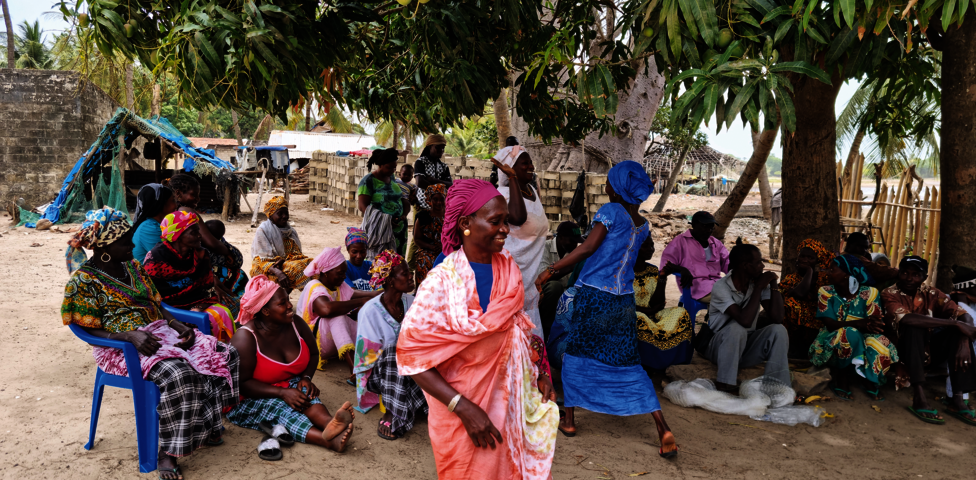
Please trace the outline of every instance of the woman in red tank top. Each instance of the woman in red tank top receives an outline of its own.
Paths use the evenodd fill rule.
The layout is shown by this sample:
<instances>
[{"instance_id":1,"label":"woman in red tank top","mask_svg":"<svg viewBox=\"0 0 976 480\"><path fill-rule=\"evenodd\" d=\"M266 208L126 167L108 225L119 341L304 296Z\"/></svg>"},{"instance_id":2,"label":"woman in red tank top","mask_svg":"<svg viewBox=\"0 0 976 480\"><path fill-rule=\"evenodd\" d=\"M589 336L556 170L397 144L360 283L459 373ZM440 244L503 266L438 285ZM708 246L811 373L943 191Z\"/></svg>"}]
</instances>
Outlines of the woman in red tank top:
<instances>
[{"instance_id":1,"label":"woman in red tank top","mask_svg":"<svg viewBox=\"0 0 976 480\"><path fill-rule=\"evenodd\" d=\"M308 348L315 345L315 339L307 324L297 316L285 290L261 274L249 280L241 304L241 313L238 320L242 325L230 342L241 354L240 380L242 401L227 414L228 420L239 426L264 431L267 435L258 450L263 453L269 451L268 440L289 446L296 440L306 443L313 443L338 452L343 452L351 435L354 415L350 402L346 402L332 415L319 399L319 390L312 381L318 362L318 348Z\"/></svg>"}]
</instances>

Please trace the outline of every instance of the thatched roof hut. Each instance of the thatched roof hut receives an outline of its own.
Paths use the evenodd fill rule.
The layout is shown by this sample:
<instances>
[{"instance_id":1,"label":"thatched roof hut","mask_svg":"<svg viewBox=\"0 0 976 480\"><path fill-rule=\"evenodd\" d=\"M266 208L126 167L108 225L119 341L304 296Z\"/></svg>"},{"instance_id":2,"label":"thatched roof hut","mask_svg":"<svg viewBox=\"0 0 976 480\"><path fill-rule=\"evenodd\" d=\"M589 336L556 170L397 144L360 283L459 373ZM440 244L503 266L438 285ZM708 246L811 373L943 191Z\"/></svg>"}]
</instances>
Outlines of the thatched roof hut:
<instances>
[{"instance_id":1,"label":"thatched roof hut","mask_svg":"<svg viewBox=\"0 0 976 480\"><path fill-rule=\"evenodd\" d=\"M723 171L730 171L738 174L744 163L735 157L720 152L706 145L706 146L688 152L685 161L685 170L692 173L699 171L699 176L705 175L707 170L716 173ZM648 173L666 176L670 173L681 152L670 140L662 136L658 136L648 142L643 163Z\"/></svg>"}]
</instances>

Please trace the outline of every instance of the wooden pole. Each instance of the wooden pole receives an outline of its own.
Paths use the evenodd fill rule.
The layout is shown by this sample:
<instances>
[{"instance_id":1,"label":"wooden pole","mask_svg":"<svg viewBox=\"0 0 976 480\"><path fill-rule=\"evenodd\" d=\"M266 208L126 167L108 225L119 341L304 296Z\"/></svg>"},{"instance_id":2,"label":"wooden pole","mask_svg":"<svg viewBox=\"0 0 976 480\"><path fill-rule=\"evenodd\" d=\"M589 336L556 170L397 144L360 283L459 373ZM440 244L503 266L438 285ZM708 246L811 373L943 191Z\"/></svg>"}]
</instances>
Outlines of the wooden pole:
<instances>
[{"instance_id":1,"label":"wooden pole","mask_svg":"<svg viewBox=\"0 0 976 480\"><path fill-rule=\"evenodd\" d=\"M258 163L264 162L264 166L261 177L258 184L258 195L256 203L256 208L253 208L251 223L252 228L257 227L256 222L258 211L262 204L263 189L265 178L267 172L268 166L267 168L268 163L266 159L261 159Z\"/></svg>"},{"instance_id":2,"label":"wooden pole","mask_svg":"<svg viewBox=\"0 0 976 480\"><path fill-rule=\"evenodd\" d=\"M885 219L884 235L888 242L886 254L894 261L894 257L893 250L896 243L894 236L894 227L896 223L898 208L893 205L888 210ZM892 203L897 205L903 193L905 183L907 175L904 171L900 179L898 188L893 193L891 200Z\"/></svg>"},{"instance_id":3,"label":"wooden pole","mask_svg":"<svg viewBox=\"0 0 976 480\"><path fill-rule=\"evenodd\" d=\"M886 251L887 241L883 229L884 226L883 222L887 206L886 204L888 196L888 185L880 185L881 191L878 201L875 204L873 215L871 221L872 224L880 228L881 244L880 250L877 246L872 245L872 251L876 252L880 251L882 252Z\"/></svg>"},{"instance_id":4,"label":"wooden pole","mask_svg":"<svg viewBox=\"0 0 976 480\"><path fill-rule=\"evenodd\" d=\"M858 159L857 168L854 173L854 198L862 201L863 197L861 190L863 175L864 156L861 154ZM850 213L852 218L861 219L861 208L860 204L852 204Z\"/></svg>"},{"instance_id":5,"label":"wooden pole","mask_svg":"<svg viewBox=\"0 0 976 480\"><path fill-rule=\"evenodd\" d=\"M916 214L914 236L913 251L915 255L919 255L923 253L922 248L924 244L922 240L923 234L923 227L927 214L924 210L925 205L929 203L931 193L930 188L926 187L925 190L924 200L916 210Z\"/></svg>"},{"instance_id":6,"label":"wooden pole","mask_svg":"<svg viewBox=\"0 0 976 480\"><path fill-rule=\"evenodd\" d=\"M229 219L229 213L233 191L232 185L233 181L233 177L228 178L228 182L225 186L224 189L223 210L222 208L221 220L226 223Z\"/></svg>"},{"instance_id":7,"label":"wooden pole","mask_svg":"<svg viewBox=\"0 0 976 480\"><path fill-rule=\"evenodd\" d=\"M897 244L897 250L895 254L897 258L892 258L892 264L896 266L904 255L904 251L906 240L906 231L911 205L911 186L913 179L909 175L906 185L900 204L897 226L895 237Z\"/></svg>"},{"instance_id":8,"label":"wooden pole","mask_svg":"<svg viewBox=\"0 0 976 480\"><path fill-rule=\"evenodd\" d=\"M935 226L933 232L932 251L929 258L930 265L929 272L930 285L934 285L936 281L936 276L938 260L939 256L938 243L940 233L941 211L942 197L941 191L938 200L939 212L935 213Z\"/></svg>"},{"instance_id":9,"label":"wooden pole","mask_svg":"<svg viewBox=\"0 0 976 480\"><path fill-rule=\"evenodd\" d=\"M923 255L931 263L933 251L936 245L935 240L939 227L938 222L939 216L939 212L932 212L929 217L928 230L926 233L926 244ZM941 203L941 197L938 188L933 187L931 205L934 208Z\"/></svg>"}]
</instances>

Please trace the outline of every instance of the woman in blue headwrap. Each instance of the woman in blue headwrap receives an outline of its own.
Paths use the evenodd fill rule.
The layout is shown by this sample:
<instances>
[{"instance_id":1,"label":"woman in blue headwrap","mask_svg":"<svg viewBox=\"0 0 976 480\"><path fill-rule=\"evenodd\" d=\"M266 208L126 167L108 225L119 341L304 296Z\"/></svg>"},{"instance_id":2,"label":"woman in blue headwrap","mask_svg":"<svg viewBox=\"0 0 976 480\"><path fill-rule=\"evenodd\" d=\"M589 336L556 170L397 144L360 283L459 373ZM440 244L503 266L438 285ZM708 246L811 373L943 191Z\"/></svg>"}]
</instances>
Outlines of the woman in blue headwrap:
<instances>
[{"instance_id":1,"label":"woman in blue headwrap","mask_svg":"<svg viewBox=\"0 0 976 480\"><path fill-rule=\"evenodd\" d=\"M886 328L880 303L878 290L871 286L874 282L858 258L848 253L832 260L826 273L829 284L819 288L816 318L824 324L809 351L812 363L818 366L830 366L832 379L831 387L839 398L852 400L851 386L857 375L865 379L863 385L867 394L875 401L884 400L880 395L880 386L885 383L885 375L891 365L898 361L898 354L894 344L883 334Z\"/></svg>"},{"instance_id":2,"label":"woman in blue headwrap","mask_svg":"<svg viewBox=\"0 0 976 480\"><path fill-rule=\"evenodd\" d=\"M540 289L551 277L570 272L577 263L586 261L576 283L572 318L568 321L562 375L566 411L558 429L568 436L575 436L574 407L582 407L592 411L614 415L634 415L652 413L662 444L658 454L666 458L674 457L678 450L674 437L665 421L651 380L641 366L637 346L637 320L634 290L634 268L640 247L650 234L648 222L638 212L639 205L648 198L653 188L647 173L638 162L624 160L609 170L606 190L611 202L602 206L594 217L590 233L584 243L540 274L535 286Z\"/></svg>"}]
</instances>

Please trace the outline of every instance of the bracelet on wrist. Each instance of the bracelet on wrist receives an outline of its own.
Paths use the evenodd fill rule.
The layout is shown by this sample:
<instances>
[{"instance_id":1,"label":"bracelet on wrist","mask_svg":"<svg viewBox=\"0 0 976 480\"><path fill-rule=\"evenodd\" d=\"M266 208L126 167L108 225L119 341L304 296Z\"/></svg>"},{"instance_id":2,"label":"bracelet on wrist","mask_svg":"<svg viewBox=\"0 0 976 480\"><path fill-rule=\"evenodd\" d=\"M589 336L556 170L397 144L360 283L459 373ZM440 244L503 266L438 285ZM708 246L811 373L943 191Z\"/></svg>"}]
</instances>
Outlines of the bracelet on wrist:
<instances>
[{"instance_id":1,"label":"bracelet on wrist","mask_svg":"<svg viewBox=\"0 0 976 480\"><path fill-rule=\"evenodd\" d=\"M303 375L301 378L304 380L312 381L312 377L309 375Z\"/></svg>"},{"instance_id":2,"label":"bracelet on wrist","mask_svg":"<svg viewBox=\"0 0 976 480\"><path fill-rule=\"evenodd\" d=\"M554 276L558 275L559 271L556 269L555 269L553 265L549 265L547 268L547 270L550 275L550 276Z\"/></svg>"},{"instance_id":3,"label":"bracelet on wrist","mask_svg":"<svg viewBox=\"0 0 976 480\"><path fill-rule=\"evenodd\" d=\"M451 401L448 403L447 408L449 412L453 413L462 397L463 396L459 393L454 397L453 397Z\"/></svg>"}]
</instances>

